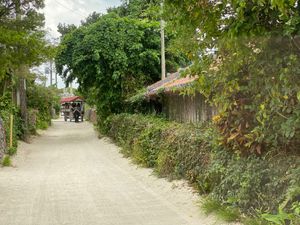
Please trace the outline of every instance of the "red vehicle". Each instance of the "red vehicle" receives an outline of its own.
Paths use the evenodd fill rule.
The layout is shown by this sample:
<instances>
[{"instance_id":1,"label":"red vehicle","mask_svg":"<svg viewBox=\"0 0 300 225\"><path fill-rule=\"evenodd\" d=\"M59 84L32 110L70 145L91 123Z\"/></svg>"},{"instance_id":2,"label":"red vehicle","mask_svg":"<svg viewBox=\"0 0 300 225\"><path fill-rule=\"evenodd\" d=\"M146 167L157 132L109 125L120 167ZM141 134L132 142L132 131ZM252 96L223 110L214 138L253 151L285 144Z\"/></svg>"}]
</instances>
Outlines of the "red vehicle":
<instances>
[{"instance_id":1,"label":"red vehicle","mask_svg":"<svg viewBox=\"0 0 300 225\"><path fill-rule=\"evenodd\" d=\"M62 98L61 101L61 112L64 117L65 122L66 121L69 119L70 123L73 119L76 122L80 121L79 120L83 121L84 111L84 101L81 97L77 96L73 96L73 97Z\"/></svg>"}]
</instances>

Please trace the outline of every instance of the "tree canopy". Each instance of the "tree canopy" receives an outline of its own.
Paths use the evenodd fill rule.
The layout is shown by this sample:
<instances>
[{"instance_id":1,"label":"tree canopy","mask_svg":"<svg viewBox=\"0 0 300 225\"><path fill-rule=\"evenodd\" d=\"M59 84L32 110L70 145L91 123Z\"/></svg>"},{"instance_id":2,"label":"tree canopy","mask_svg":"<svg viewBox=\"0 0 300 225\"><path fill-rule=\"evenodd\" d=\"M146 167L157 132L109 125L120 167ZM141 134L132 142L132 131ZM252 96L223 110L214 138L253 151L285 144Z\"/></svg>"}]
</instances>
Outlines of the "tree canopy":
<instances>
[{"instance_id":1,"label":"tree canopy","mask_svg":"<svg viewBox=\"0 0 300 225\"><path fill-rule=\"evenodd\" d=\"M0 6L0 87L3 86L6 80L10 80L14 76L11 74L16 74L16 70L20 68L21 65L33 66L38 64L43 61L47 51L46 48L46 43L44 39L44 33L42 30L44 23L44 15L38 12L44 5L44 1L39 0L25 1L18 0L20 1L1 1ZM0 91L4 90L2 87Z\"/></svg>"},{"instance_id":2,"label":"tree canopy","mask_svg":"<svg viewBox=\"0 0 300 225\"><path fill-rule=\"evenodd\" d=\"M140 18L130 11L130 16L120 16L119 10L130 8L131 6L123 5L116 9L111 9L107 15L99 16L96 22L86 23L64 36L61 43L60 50L56 58L57 71L65 78L67 82L72 80L77 79L83 94L88 95L92 93L96 96L99 115L105 117L111 113L116 113L121 112L124 108L125 100L147 84L150 84L160 79L161 74L160 69L160 25L158 21L147 18ZM167 66L170 72L176 71L180 64L185 64L186 60L180 55L169 53L167 60ZM140 0L130 2L137 7ZM95 15L88 18L96 17Z\"/></svg>"},{"instance_id":3,"label":"tree canopy","mask_svg":"<svg viewBox=\"0 0 300 225\"><path fill-rule=\"evenodd\" d=\"M300 55L299 27L300 23L300 7L298 1L266 0L236 1L237 0L215 1L206 0L202 1L190 0L180 1L166 0L166 5L171 13L167 13L171 24L178 32L178 38L175 44L191 58L194 63L190 73L199 77L195 90L205 94L219 109L219 114L215 119L224 137L223 141L237 151L248 152L254 152L260 154L264 151L277 149L286 150L296 149L299 144L300 126L300 69L298 64Z\"/></svg>"},{"instance_id":4,"label":"tree canopy","mask_svg":"<svg viewBox=\"0 0 300 225\"><path fill-rule=\"evenodd\" d=\"M26 141L32 128L36 128L35 123L31 123L30 118L33 111L39 110L41 116L38 116L38 122L44 122L48 125L51 119L50 108L55 99L57 104L57 93L49 91L44 87L37 85L30 71L32 67L37 66L46 60L46 58L52 57L55 52L54 47L47 43L44 30L44 15L40 12L44 5L44 0L6 0L0 2L0 115L4 122L7 134L13 131L13 146L16 147L17 143L17 137ZM12 123L10 118L12 115L14 119ZM38 98L40 101L33 105Z\"/></svg>"},{"instance_id":5,"label":"tree canopy","mask_svg":"<svg viewBox=\"0 0 300 225\"><path fill-rule=\"evenodd\" d=\"M122 109L123 100L146 83L150 83L155 80L159 79L160 74L159 69L160 60L159 45L159 25L155 22L151 23L134 19L105 16L98 21L88 27L82 27L65 36L62 49L56 59L57 68L59 73L63 74L68 79L77 78L81 89L84 93L89 93L90 88L95 88L98 96L99 108L103 113L118 112ZM66 71L63 67L67 67Z\"/></svg>"}]
</instances>

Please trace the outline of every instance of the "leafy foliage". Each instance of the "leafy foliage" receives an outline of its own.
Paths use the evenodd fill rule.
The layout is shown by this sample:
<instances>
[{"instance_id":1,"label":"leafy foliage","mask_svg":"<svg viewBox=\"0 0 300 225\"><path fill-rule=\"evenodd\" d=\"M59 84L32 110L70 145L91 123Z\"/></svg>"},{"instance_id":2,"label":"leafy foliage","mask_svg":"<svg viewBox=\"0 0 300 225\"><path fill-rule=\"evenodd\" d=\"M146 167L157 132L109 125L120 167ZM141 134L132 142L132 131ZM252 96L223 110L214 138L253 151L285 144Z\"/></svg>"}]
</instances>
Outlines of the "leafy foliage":
<instances>
[{"instance_id":1,"label":"leafy foliage","mask_svg":"<svg viewBox=\"0 0 300 225\"><path fill-rule=\"evenodd\" d=\"M160 17L160 0L131 0L128 4L128 2L124 0L121 6L115 7L116 8L111 8L107 11L110 13L115 13L121 17L137 18L141 19L158 20Z\"/></svg>"},{"instance_id":2,"label":"leafy foliage","mask_svg":"<svg viewBox=\"0 0 300 225\"><path fill-rule=\"evenodd\" d=\"M111 116L106 121L106 134L114 139L122 148L122 152L127 156L132 157L134 161L144 166L153 167L159 175L174 178L184 178L188 180L203 194L208 194L212 199L216 200L224 206L219 210L222 215L228 219L237 218L237 207L242 213L253 216L259 216L261 212L277 212L279 206L285 212L291 215L289 220L297 224L298 215L299 189L300 179L299 172L299 157L280 154L276 157L267 157L263 158L255 156L245 157L239 157L220 145L220 136L213 125L202 125L180 124L156 117L139 115L120 114Z\"/></svg>"},{"instance_id":3,"label":"leafy foliage","mask_svg":"<svg viewBox=\"0 0 300 225\"><path fill-rule=\"evenodd\" d=\"M201 207L204 211L207 214L214 213L223 220L229 222L234 222L240 220L240 213L238 209L233 207L227 206L227 207L220 204L220 202L210 198L206 198Z\"/></svg>"},{"instance_id":4,"label":"leafy foliage","mask_svg":"<svg viewBox=\"0 0 300 225\"><path fill-rule=\"evenodd\" d=\"M20 65L27 65L31 66L37 64L43 60L47 52L46 43L44 40L44 33L41 29L43 25L44 15L38 12L44 5L44 1L40 0L32 0L30 1L1 1L0 6L0 79L0 89L3 81L10 80L14 71L18 69Z\"/></svg>"},{"instance_id":5,"label":"leafy foliage","mask_svg":"<svg viewBox=\"0 0 300 225\"><path fill-rule=\"evenodd\" d=\"M29 120L33 116L34 117L33 121L29 121L29 125L28 128L24 126L24 122L21 118L19 108L12 102L11 95L11 91L6 91L4 95L0 99L0 116L3 120L6 133L6 143L9 143L10 125L10 117L11 113L14 117L13 136L13 148L8 148L6 153L10 155L16 153L17 141L25 131L25 129L29 129L30 133L36 134L36 129L45 129L50 125L51 121L51 108L53 107L60 108L59 98L59 94L57 89L53 87L44 87L40 85L35 84L34 79L31 77L27 87L27 94L29 113Z\"/></svg>"},{"instance_id":6,"label":"leafy foliage","mask_svg":"<svg viewBox=\"0 0 300 225\"><path fill-rule=\"evenodd\" d=\"M2 166L7 167L11 166L11 162L10 155L9 157L8 155L4 157L2 161Z\"/></svg>"},{"instance_id":7,"label":"leafy foliage","mask_svg":"<svg viewBox=\"0 0 300 225\"><path fill-rule=\"evenodd\" d=\"M220 113L216 121L223 136L223 142L234 150L246 154L252 153L261 154L265 151L299 151L300 124L299 117L300 102L298 98L300 89L298 60L300 56L298 35L300 22L299 5L298 1L264 0L238 1L234 0L218 1L205 0L200 2L195 0L173 1L167 0L166 4L169 9L170 24L178 31L178 38L175 43L195 62L189 73L199 76L197 90L201 92L207 96L213 104L218 106Z\"/></svg>"},{"instance_id":8,"label":"leafy foliage","mask_svg":"<svg viewBox=\"0 0 300 225\"><path fill-rule=\"evenodd\" d=\"M100 121L112 113L118 113L125 110L125 100L133 95L145 86L160 79L160 23L148 15L141 16L141 10L146 13L148 9L157 5L156 1L146 1L134 0L128 5L124 4L118 8L111 9L107 15L91 15L92 21L85 23L77 29L64 36L56 59L57 71L68 81L76 79L80 86L80 90L86 98L92 98L96 99L97 111L101 117ZM167 59L167 65L170 70L177 70L178 65L186 62L181 55L176 55L169 52ZM141 2L146 2L140 6Z\"/></svg>"},{"instance_id":9,"label":"leafy foliage","mask_svg":"<svg viewBox=\"0 0 300 225\"><path fill-rule=\"evenodd\" d=\"M60 33L62 37L71 32L75 30L76 30L77 27L75 25L71 24L70 25L66 24L59 23L58 27L56 28L58 28L58 32Z\"/></svg>"},{"instance_id":10,"label":"leafy foliage","mask_svg":"<svg viewBox=\"0 0 300 225\"><path fill-rule=\"evenodd\" d=\"M14 1L8 0L0 2L0 115L3 117L7 136L9 135L10 114L14 115L13 140L13 146L16 147L17 143L17 138L22 137L22 139L26 140L28 130L27 121L27 111L25 93L22 83L30 80L30 74L29 69L34 66L38 65L54 52L51 46L46 43L45 34L43 30L44 20L44 16L40 11L44 6L44 0L31 0L27 1L19 0ZM17 89L20 94L21 110L15 105L17 97L16 98Z\"/></svg>"},{"instance_id":11,"label":"leafy foliage","mask_svg":"<svg viewBox=\"0 0 300 225\"><path fill-rule=\"evenodd\" d=\"M31 122L36 122L33 125L31 132L35 133L36 128L37 129L46 129L51 124L52 114L51 110L54 108L55 109L60 109L60 101L59 92L57 88L53 87L46 87L34 83L34 80L32 80L30 85L29 85L27 94L28 96L28 106L31 110L31 111L34 115L32 116L37 117Z\"/></svg>"},{"instance_id":12,"label":"leafy foliage","mask_svg":"<svg viewBox=\"0 0 300 225\"><path fill-rule=\"evenodd\" d=\"M0 97L0 115L4 122L4 126L6 135L6 143L9 143L10 125L10 114L14 115L13 137L13 147L17 147L17 140L20 138L24 131L23 122L20 117L20 113L18 108L12 104L11 99L11 94L10 92L6 92L4 96Z\"/></svg>"},{"instance_id":13,"label":"leafy foliage","mask_svg":"<svg viewBox=\"0 0 300 225\"><path fill-rule=\"evenodd\" d=\"M16 154L17 150L18 149L14 146L9 148L8 147L7 154L10 156L12 156Z\"/></svg>"},{"instance_id":14,"label":"leafy foliage","mask_svg":"<svg viewBox=\"0 0 300 225\"><path fill-rule=\"evenodd\" d=\"M124 102L127 97L136 90L140 88L146 82L150 82L158 78L159 74L159 53L158 24L155 22L150 22L112 16L103 16L98 22L93 24L88 27L82 27L70 34L66 35L62 43L63 47L61 53L56 57L56 62L59 73L65 75L70 79L77 78L83 93L88 93L91 88L96 92L98 111L100 115L105 117L111 113L121 112L124 107ZM63 66L67 66L67 70L63 72ZM67 75L68 71L71 74Z\"/></svg>"}]
</instances>

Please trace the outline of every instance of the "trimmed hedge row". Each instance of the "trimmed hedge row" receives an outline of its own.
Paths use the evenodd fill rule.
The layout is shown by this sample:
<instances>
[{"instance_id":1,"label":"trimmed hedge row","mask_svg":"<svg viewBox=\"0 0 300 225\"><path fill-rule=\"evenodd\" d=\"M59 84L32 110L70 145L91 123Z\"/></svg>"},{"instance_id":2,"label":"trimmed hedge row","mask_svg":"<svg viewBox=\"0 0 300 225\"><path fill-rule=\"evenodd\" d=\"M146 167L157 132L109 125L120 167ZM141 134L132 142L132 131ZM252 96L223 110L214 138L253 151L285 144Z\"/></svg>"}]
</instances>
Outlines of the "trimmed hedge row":
<instances>
[{"instance_id":1,"label":"trimmed hedge row","mask_svg":"<svg viewBox=\"0 0 300 225\"><path fill-rule=\"evenodd\" d=\"M208 194L225 205L238 207L242 213L249 215L257 215L264 212L273 213L277 213L279 207L283 208L284 212L291 213L291 218L297 225L300 217L297 210L300 210L299 200L300 196L300 161L298 156L291 156L283 155L259 157L253 156L244 158L230 152L219 144L219 137L217 132L213 126L208 124L204 125L181 124L152 116L123 114L118 114L108 118L101 129L122 147L122 152L127 156L133 158L135 162L147 167L153 167L157 173L161 176L172 178L183 178L188 180L203 194Z\"/></svg>"}]
</instances>

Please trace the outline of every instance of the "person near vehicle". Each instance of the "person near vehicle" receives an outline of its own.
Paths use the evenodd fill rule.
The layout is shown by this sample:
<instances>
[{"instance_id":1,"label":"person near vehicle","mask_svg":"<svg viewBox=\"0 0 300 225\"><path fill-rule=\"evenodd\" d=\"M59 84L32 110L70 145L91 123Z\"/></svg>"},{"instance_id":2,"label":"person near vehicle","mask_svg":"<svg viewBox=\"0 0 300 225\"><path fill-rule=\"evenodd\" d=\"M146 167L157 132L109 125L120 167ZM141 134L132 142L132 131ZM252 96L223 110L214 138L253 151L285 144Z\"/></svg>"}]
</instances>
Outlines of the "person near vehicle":
<instances>
[{"instance_id":1,"label":"person near vehicle","mask_svg":"<svg viewBox=\"0 0 300 225\"><path fill-rule=\"evenodd\" d=\"M81 106L80 108L80 103L76 103L78 104L75 104L74 109L73 116L74 114L75 122L78 123L79 122L79 118L81 114L80 110Z\"/></svg>"}]
</instances>

